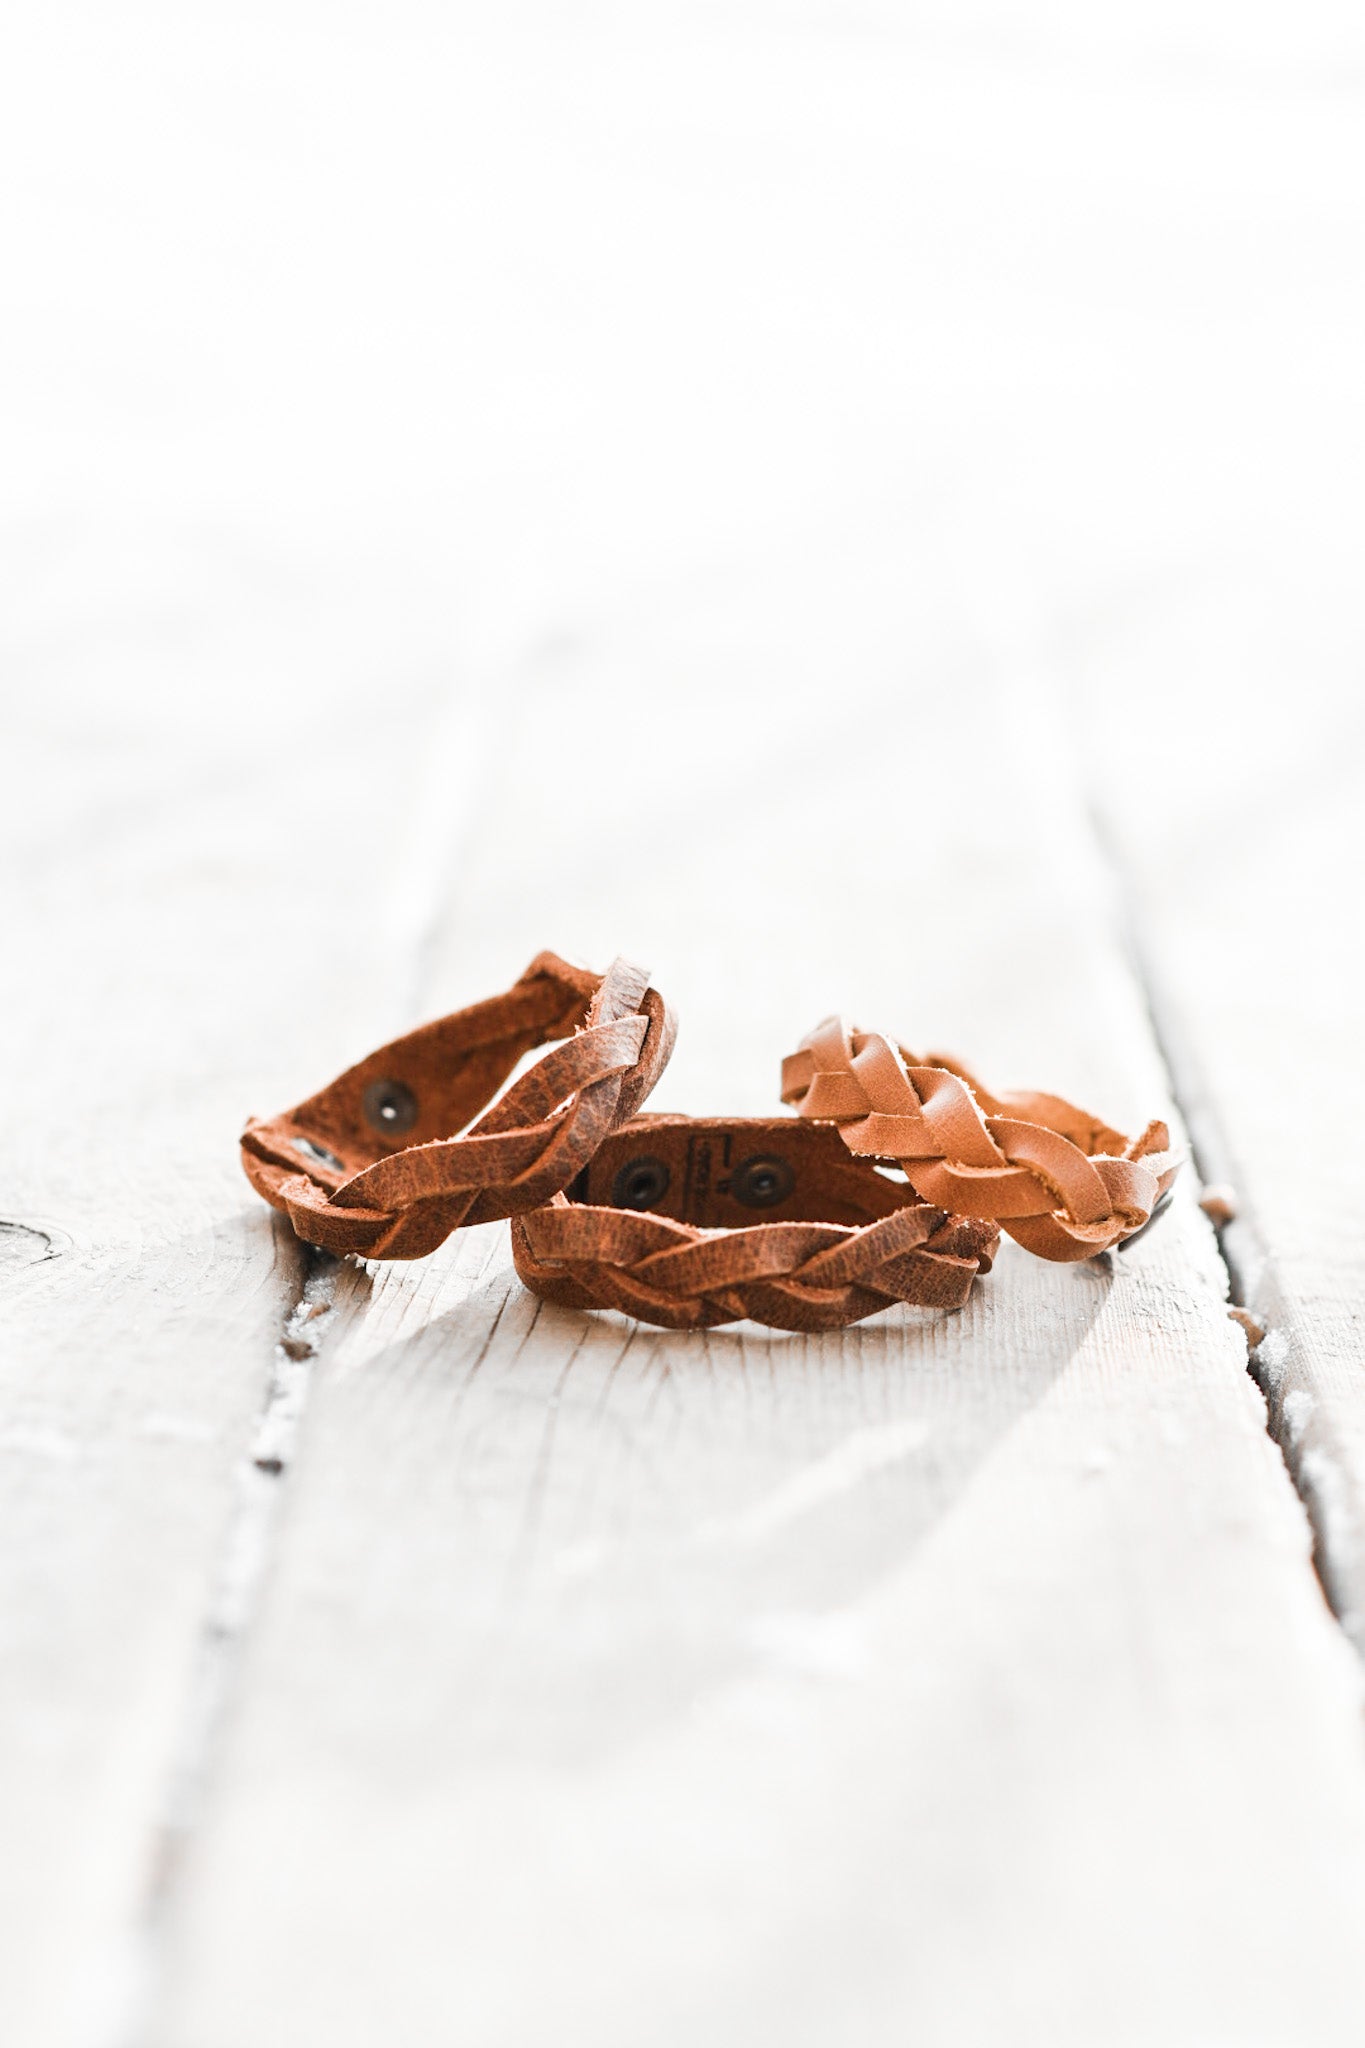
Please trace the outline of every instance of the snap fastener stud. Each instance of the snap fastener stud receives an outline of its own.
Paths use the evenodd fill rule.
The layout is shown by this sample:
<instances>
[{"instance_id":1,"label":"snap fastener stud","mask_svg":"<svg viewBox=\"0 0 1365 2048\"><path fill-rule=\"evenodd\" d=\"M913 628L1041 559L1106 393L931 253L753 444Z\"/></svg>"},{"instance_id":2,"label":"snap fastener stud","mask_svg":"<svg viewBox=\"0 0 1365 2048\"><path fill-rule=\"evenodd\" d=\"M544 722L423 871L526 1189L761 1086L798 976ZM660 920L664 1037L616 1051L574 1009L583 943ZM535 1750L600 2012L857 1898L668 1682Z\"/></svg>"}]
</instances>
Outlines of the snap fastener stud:
<instances>
[{"instance_id":1,"label":"snap fastener stud","mask_svg":"<svg viewBox=\"0 0 1365 2048\"><path fill-rule=\"evenodd\" d=\"M613 1182L612 1201L615 1207L643 1211L654 1208L667 1192L671 1178L669 1169L665 1162L655 1156L645 1155L631 1160L618 1171Z\"/></svg>"},{"instance_id":2,"label":"snap fastener stud","mask_svg":"<svg viewBox=\"0 0 1365 2048\"><path fill-rule=\"evenodd\" d=\"M766 1207L776 1205L790 1194L794 1184L794 1173L789 1163L781 1157L770 1155L755 1155L740 1163L731 1175L730 1191L735 1200L746 1206Z\"/></svg>"},{"instance_id":3,"label":"snap fastener stud","mask_svg":"<svg viewBox=\"0 0 1365 2048\"><path fill-rule=\"evenodd\" d=\"M402 1082L380 1078L367 1086L362 1097L362 1111L372 1127L385 1135L402 1133L410 1129L416 1121L418 1112L416 1098Z\"/></svg>"},{"instance_id":4,"label":"snap fastener stud","mask_svg":"<svg viewBox=\"0 0 1365 2048\"><path fill-rule=\"evenodd\" d=\"M344 1162L332 1151L307 1137L295 1136L290 1141L294 1149L303 1156L336 1172L344 1172Z\"/></svg>"}]
</instances>

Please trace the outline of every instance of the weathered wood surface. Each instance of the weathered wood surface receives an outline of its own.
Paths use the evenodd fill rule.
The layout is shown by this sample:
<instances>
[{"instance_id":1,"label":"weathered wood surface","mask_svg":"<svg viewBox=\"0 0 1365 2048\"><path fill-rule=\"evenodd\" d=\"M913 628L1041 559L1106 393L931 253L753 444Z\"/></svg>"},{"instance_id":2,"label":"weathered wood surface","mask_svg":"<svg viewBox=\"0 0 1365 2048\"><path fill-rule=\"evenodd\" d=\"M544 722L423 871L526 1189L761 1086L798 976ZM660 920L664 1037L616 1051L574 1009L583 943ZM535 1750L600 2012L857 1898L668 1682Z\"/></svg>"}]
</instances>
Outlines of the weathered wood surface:
<instances>
[{"instance_id":1,"label":"weathered wood surface","mask_svg":"<svg viewBox=\"0 0 1365 2048\"><path fill-rule=\"evenodd\" d=\"M685 1018L660 1105L765 1110L790 1036L837 1004L1136 1121L1164 1098L1164 1068L1125 949L1126 898L1273 1262L1278 1352L1261 1354L1277 1427L1318 1517L1322 1572L1349 1621L1357 1585L1359 1194L1335 1123L1359 1002L1322 879L1359 868L1351 779L1361 755L1338 560L1360 553L1338 475L1360 465L1358 20L1322 6L1235 27L1208 8L1120 25L1041 5L1026 20L645 16L369 17L286 5L263 30L170 12L27 28L0 127L8 189L34 191L6 270L30 316L5 323L5 550L18 571L6 663L8 930L0 1454L1 2040L28 2048L217 2048L523 2041L1356 2044L1365 1878L1359 1668L1320 1599L1303 1516L1223 1308L1226 1275L1187 1176L1171 1219L1111 1269L1054 1274L1011 1254L960 1318L887 1317L842 1339L673 1338L532 1307L494 1229L404 1271L310 1266L238 1181L234 1132L408 1019L499 985L540 945L648 958Z\"/></svg>"},{"instance_id":2,"label":"weathered wood surface","mask_svg":"<svg viewBox=\"0 0 1365 2048\"><path fill-rule=\"evenodd\" d=\"M375 804L367 758L346 733L369 699L368 668L354 665L365 621L317 634L327 685L280 706L263 668L261 629L288 630L257 581L223 578L206 559L193 618L173 649L156 658L157 623L187 565L142 547L143 588L125 616L99 605L79 636L49 629L45 653L61 660L59 687L22 673L24 728L12 732L5 847L24 885L11 894L6 935L16 978L0 1016L6 1075L0 1437L0 1576L5 1675L0 1694L5 1966L0 1972L0 2039L20 2045L104 2040L136 1985L146 1916L197 1797L197 1760L231 1674L216 1641L250 1593L257 1546L268 1539L270 1484L252 1463L289 1362L275 1350L305 1282L301 1247L243 1199L232 1139L245 1102L266 1106L319 1056L333 1060L392 1021L396 962L383 940L391 872L358 873L344 897L325 887L295 891L287 857L303 773L341 811L367 802L400 840L399 803ZM116 725L85 752L71 735L99 730L108 674L129 639L136 654ZM216 707L180 694L184 664L215 684ZM233 626L244 585L259 637Z\"/></svg>"},{"instance_id":3,"label":"weathered wood surface","mask_svg":"<svg viewBox=\"0 0 1365 2048\"><path fill-rule=\"evenodd\" d=\"M1093 619L1071 648L1072 676L1091 705L1115 689L1126 701L1127 760L1140 768L1127 789L1109 789L1105 807L1130 889L1137 936L1211 1177L1231 1183L1239 1205L1224 1241L1244 1295L1267 1334L1253 1361L1284 1453L1313 1516L1319 1568L1343 1625L1365 1653L1365 1369L1361 1341L1365 1190L1351 1112L1365 1028L1359 889L1365 866L1360 677L1364 649L1350 580L1327 560L1304 566L1287 553L1273 562L1235 561L1149 599L1140 622ZM1265 707L1265 728L1252 738L1227 708L1243 695ZM1185 743L1173 759L1160 736L1176 723ZM1093 721L1097 750L1113 737L1104 720Z\"/></svg>"},{"instance_id":4,"label":"weathered wood surface","mask_svg":"<svg viewBox=\"0 0 1365 2048\"><path fill-rule=\"evenodd\" d=\"M690 1341L538 1308L517 1290L496 1230L412 1270L346 1278L321 1346L268 1601L245 1661L241 1710L169 1932L169 2002L159 2042L530 2040L550 2023L568 2040L823 2039L847 2025L865 2039L1295 2039L1309 1977L1317 2039L1347 2041L1357 2027L1365 1864L1356 1671L1307 1570L1306 1531L1225 1310L1221 1263L1187 1181L1174 1221L1110 1271L1053 1272L1008 1255L977 1308L945 1322L895 1317L845 1338L805 1342L741 1331ZM528 696L505 781L433 954L431 998L507 973L509 928L528 910L597 950L607 927L655 940L689 1020L663 1100L751 1107L766 1099L788 1018L818 1013L830 975L872 1014L926 1012L974 1040L992 1072L1048 1076L1132 1120L1163 1092L1159 1064L1112 929L1108 879L1073 798L1022 824L1010 789L1049 750L1037 705L983 679L976 702L1001 745L977 770L972 813L931 792L919 801L916 861L894 807L865 807L857 770L825 764L813 837L804 740L788 765L768 738L766 678L746 680L756 640L779 671L793 731L811 731L842 660L858 674L861 712L909 753L923 702L905 690L903 647L937 660L932 629L875 570L836 580L827 560L819 599L752 612L732 599L585 651ZM689 723L655 759L641 807L597 805L581 815L565 862L553 792L579 771L625 782L638 678L696 674ZM1290 1870L1295 1973L1263 1939L1262 1904ZM1262 1796L1266 1742L1302 1760L1292 1800ZM639 837L686 855L686 886L669 888ZM693 831L699 777L734 829ZM745 944L717 913L740 881Z\"/></svg>"}]
</instances>

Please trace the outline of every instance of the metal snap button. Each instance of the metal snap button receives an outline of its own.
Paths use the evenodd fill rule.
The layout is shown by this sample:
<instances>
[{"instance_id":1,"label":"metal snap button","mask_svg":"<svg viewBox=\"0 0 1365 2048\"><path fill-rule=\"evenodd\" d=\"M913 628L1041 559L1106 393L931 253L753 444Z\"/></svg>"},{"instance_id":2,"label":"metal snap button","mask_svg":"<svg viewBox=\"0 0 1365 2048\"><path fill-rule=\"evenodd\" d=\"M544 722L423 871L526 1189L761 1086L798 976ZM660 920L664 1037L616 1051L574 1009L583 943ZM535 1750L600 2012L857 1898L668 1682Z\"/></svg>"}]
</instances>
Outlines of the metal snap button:
<instances>
[{"instance_id":1,"label":"metal snap button","mask_svg":"<svg viewBox=\"0 0 1365 2048\"><path fill-rule=\"evenodd\" d=\"M730 1191L735 1200L747 1206L766 1207L779 1203L791 1193L794 1183L794 1171L786 1159L771 1155L755 1155L742 1162L733 1171L730 1181Z\"/></svg>"},{"instance_id":2,"label":"metal snap button","mask_svg":"<svg viewBox=\"0 0 1365 2048\"><path fill-rule=\"evenodd\" d=\"M289 1140L295 1150L305 1157L334 1171L345 1172L344 1161L333 1152L318 1142L302 1136L296 1136Z\"/></svg>"},{"instance_id":3,"label":"metal snap button","mask_svg":"<svg viewBox=\"0 0 1365 2048\"><path fill-rule=\"evenodd\" d=\"M652 1154L632 1159L618 1171L613 1182L612 1201L616 1207L642 1211L655 1207L664 1197L670 1184L670 1171L665 1162Z\"/></svg>"},{"instance_id":4,"label":"metal snap button","mask_svg":"<svg viewBox=\"0 0 1365 2048\"><path fill-rule=\"evenodd\" d=\"M415 1096L402 1082L380 1078L367 1086L362 1097L362 1111L372 1127L384 1134L399 1134L411 1128L417 1119L418 1110Z\"/></svg>"}]
</instances>

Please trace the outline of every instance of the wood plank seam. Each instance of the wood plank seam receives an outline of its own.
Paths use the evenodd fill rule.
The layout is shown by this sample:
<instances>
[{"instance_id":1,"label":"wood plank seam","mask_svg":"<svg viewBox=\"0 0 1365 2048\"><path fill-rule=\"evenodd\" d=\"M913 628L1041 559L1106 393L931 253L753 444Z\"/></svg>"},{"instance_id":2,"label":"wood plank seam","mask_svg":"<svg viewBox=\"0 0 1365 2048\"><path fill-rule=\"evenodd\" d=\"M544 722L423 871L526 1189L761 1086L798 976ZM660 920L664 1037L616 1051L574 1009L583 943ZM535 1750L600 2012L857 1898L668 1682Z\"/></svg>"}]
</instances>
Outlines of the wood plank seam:
<instances>
[{"instance_id":1,"label":"wood plank seam","mask_svg":"<svg viewBox=\"0 0 1365 2048\"><path fill-rule=\"evenodd\" d=\"M237 1503L224 1535L207 1599L178 1738L169 1766L159 1820L155 1820L148 1881L123 2004L110 2029L111 2048L136 2048L147 2036L157 2007L166 1937L176 1893L200 1819L252 1627L270 1570L286 1484L297 1450L317 1359L331 1323L343 1261L299 1238L278 1219L275 1230L298 1259L299 1289L283 1320L251 1445L237 1473ZM478 782L476 804L450 804L440 768L457 753L485 759L489 732L488 708L452 692L437 715L421 790L408 815L406 838L396 863L387 919L391 978L400 992L394 1012L405 1024L422 1015L432 950L460 870L460 857L497 790L494 777Z\"/></svg>"},{"instance_id":2,"label":"wood plank seam","mask_svg":"<svg viewBox=\"0 0 1365 2048\"><path fill-rule=\"evenodd\" d=\"M235 1506L222 1537L217 1567L212 1578L159 1817L154 1820L149 1874L141 1921L127 1971L125 2001L110 2030L111 2048L137 2048L154 2007L165 1921L203 1805L247 1641L269 1569L285 1484L294 1460L316 1362L332 1316L341 1261L298 1240L300 1288L285 1317L250 1444L238 1468Z\"/></svg>"},{"instance_id":3,"label":"wood plank seam","mask_svg":"<svg viewBox=\"0 0 1365 2048\"><path fill-rule=\"evenodd\" d=\"M1346 1476L1332 1448L1312 1428L1315 1400L1296 1355L1292 1312L1256 1222L1239 1199L1238 1213L1226 1219L1211 1218L1228 1281L1229 1303L1250 1313L1266 1334L1248 1353L1248 1372L1266 1403L1266 1429L1281 1455L1310 1527L1312 1562L1326 1602L1357 1654L1365 1660L1365 1613L1356 1590L1359 1568L1359 1539ZM1198 1060L1179 1021L1179 1007L1156 968L1125 862L1098 803L1090 809L1097 843L1113 877L1119 926L1174 1101L1188 1136L1192 1165L1202 1185L1240 1184L1235 1162Z\"/></svg>"},{"instance_id":4,"label":"wood plank seam","mask_svg":"<svg viewBox=\"0 0 1365 2048\"><path fill-rule=\"evenodd\" d=\"M1121 2026L1131 2045L1225 2035L1285 2048L1311 1988L1316 2039L1351 2041L1342 1927L1356 1922L1357 1668L1307 1572L1308 1532L1226 1313L1227 1272L1185 1186L1170 1222L1125 1259L1059 1276L1023 1259L962 1318L787 1345L747 1331L692 1343L618 1328L509 1297L503 1240L459 1244L431 1266L343 1275L239 1688L167 1926L149 2048L480 2043L765 2041L1010 2039L1111 2039L1120 1978L1145 2002ZM970 814L931 781L916 831L961 889L908 891L903 820L847 772L821 782L822 869L788 885L809 799L807 757L776 752L766 711L748 724L726 663L757 639L748 591L688 642L673 622L583 655L581 683L527 709L498 769L506 786L431 959L438 988L489 982L519 918L596 955L634 932L686 1001L677 1103L772 1087L772 1054L821 975L892 1012L913 993L903 959L870 973L860 957L909 920L937 972L914 998L962 1015L1019 998L1014 1016L982 1019L1036 1076L1056 1013L1093 1020L1070 1080L1095 1103L1160 1082L1160 1055L1113 937L1115 899L1074 789L1022 834L1005 800L1021 767L1065 752L1011 681L978 693L976 713L995 735ZM814 620L763 603L756 616L796 728L833 675L858 674L864 719L900 702L908 627L897 613L865 647L849 627L870 611L820 575ZM619 807L584 808L571 861L562 858L564 787L616 788L637 756L639 675L663 675L655 637L711 687L694 693L700 764L684 732L650 761L647 823L666 878L686 845L688 888L661 887L657 861L623 857ZM739 874L766 952L727 979L734 941L710 915ZM1254 1923L1265 1895L1287 1893L1301 1967L1289 1985ZM1306 1759L1304 1796L1254 1807L1273 1740ZM722 728L734 751L718 778L708 750ZM1308 1896L1282 1873L1307 1866L1323 1879Z\"/></svg>"}]
</instances>

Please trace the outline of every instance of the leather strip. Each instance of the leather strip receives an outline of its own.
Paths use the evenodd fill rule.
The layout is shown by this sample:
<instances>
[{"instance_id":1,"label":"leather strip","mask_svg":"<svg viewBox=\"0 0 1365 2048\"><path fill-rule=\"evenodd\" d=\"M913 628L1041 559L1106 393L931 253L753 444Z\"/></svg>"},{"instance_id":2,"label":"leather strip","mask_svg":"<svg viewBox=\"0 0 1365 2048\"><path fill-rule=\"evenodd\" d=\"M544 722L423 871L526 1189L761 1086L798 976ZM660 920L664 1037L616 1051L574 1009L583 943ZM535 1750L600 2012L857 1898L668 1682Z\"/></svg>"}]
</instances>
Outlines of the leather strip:
<instances>
[{"instance_id":1,"label":"leather strip","mask_svg":"<svg viewBox=\"0 0 1365 2048\"><path fill-rule=\"evenodd\" d=\"M569 1193L513 1219L512 1240L516 1268L525 1285L547 1300L575 1308L608 1308L675 1330L710 1327L746 1318L784 1330L815 1331L843 1327L898 1302L938 1308L962 1307L977 1276L988 1271L1000 1237L997 1226L907 1198L910 1191L863 1160L852 1160L833 1129L788 1118L754 1120L642 1115L610 1134Z\"/></svg>"},{"instance_id":2,"label":"leather strip","mask_svg":"<svg viewBox=\"0 0 1365 2048\"><path fill-rule=\"evenodd\" d=\"M299 1236L334 1253L397 1260L425 1256L458 1227L504 1217L546 1203L582 1171L610 1131L640 1108L669 1059L675 1034L674 1018L643 970L620 958L600 977L543 951L506 992L422 1027L376 1050L308 1100L270 1120L249 1120L241 1141L244 1170L259 1194L288 1215ZM526 1052L551 1040L565 1040L529 1069L490 1109L485 1107Z\"/></svg>"},{"instance_id":3,"label":"leather strip","mask_svg":"<svg viewBox=\"0 0 1365 2048\"><path fill-rule=\"evenodd\" d=\"M1116 1245L1146 1226L1179 1170L1165 1123L1154 1121L1132 1140L1061 1098L1031 1091L994 1096L954 1057L934 1053L921 1060L881 1034L858 1031L837 1017L820 1024L782 1064L782 1098L804 1118L830 1121L855 1157L897 1162L920 1198L977 1218L997 1220L1014 1240L1045 1260L1082 1260Z\"/></svg>"}]
</instances>

